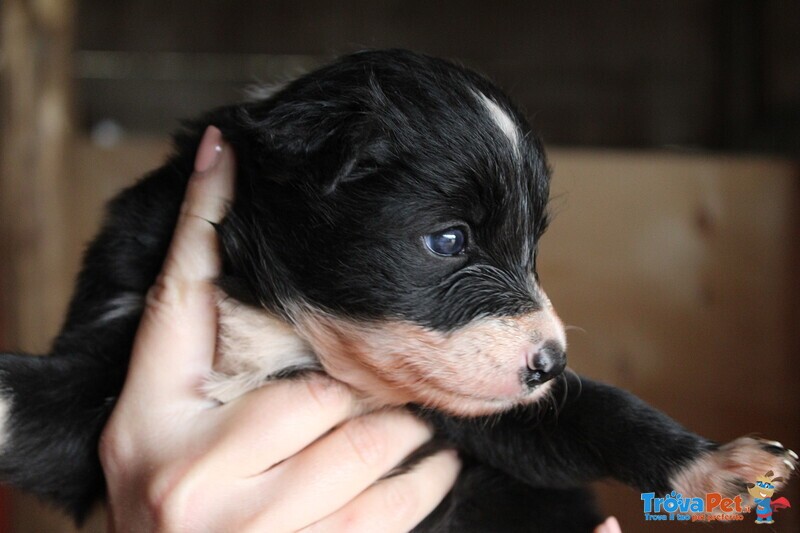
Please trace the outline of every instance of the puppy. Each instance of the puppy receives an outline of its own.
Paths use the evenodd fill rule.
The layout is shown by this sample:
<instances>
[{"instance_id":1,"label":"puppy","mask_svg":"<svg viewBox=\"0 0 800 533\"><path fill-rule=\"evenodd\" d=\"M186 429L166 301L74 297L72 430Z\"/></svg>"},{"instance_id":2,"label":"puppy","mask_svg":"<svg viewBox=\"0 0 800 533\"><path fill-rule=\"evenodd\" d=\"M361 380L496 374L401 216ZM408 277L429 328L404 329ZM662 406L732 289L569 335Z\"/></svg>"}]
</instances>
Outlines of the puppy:
<instances>
[{"instance_id":1,"label":"puppy","mask_svg":"<svg viewBox=\"0 0 800 533\"><path fill-rule=\"evenodd\" d=\"M145 294L160 271L202 131L210 124L219 127L236 152L238 161L236 198L218 231L224 268L220 280L220 363L206 385L206 394L224 403L270 380L320 369L360 391L372 405L407 405L436 426L440 438L461 451L467 464L449 497L418 528L422 531L586 531L600 522L584 484L610 476L644 491L738 495L749 481L769 470L788 479L797 458L778 444L745 437L722 446L697 436L625 392L564 372L566 343L563 326L537 279L537 244L547 225L549 171L541 144L524 117L502 92L481 76L448 62L400 50L359 52L297 79L270 97L219 109L190 124L175 137L175 153L167 163L112 200L103 229L88 249L66 321L47 358L4 353L0 358L0 479L59 505L80 520L105 489L96 451L98 438L122 386Z\"/></svg>"}]
</instances>

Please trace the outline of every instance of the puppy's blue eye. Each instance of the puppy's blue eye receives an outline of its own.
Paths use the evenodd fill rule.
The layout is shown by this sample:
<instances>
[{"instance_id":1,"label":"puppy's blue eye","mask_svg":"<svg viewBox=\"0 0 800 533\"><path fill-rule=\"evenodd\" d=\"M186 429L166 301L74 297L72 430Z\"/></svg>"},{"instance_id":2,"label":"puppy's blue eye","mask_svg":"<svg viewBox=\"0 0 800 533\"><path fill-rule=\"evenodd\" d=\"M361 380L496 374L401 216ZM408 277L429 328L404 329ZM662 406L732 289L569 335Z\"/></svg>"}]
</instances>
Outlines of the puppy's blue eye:
<instances>
[{"instance_id":1,"label":"puppy's blue eye","mask_svg":"<svg viewBox=\"0 0 800 533\"><path fill-rule=\"evenodd\" d=\"M466 242L463 230L456 228L451 228L437 233L426 235L424 241L427 248L435 254L445 256L452 256L457 255L463 252Z\"/></svg>"}]
</instances>

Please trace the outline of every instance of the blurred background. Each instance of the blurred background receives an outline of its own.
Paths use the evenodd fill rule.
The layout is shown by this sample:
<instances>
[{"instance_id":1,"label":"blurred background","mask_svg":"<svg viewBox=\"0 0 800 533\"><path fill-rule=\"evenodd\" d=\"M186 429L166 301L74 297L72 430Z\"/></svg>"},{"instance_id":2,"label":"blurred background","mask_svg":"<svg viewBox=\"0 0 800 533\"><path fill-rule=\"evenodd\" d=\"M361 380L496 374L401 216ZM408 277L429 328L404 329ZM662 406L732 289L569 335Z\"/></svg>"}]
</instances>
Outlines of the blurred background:
<instances>
[{"instance_id":1,"label":"blurred background","mask_svg":"<svg viewBox=\"0 0 800 533\"><path fill-rule=\"evenodd\" d=\"M491 77L520 103L547 144L554 172L552 208L556 215L540 254L541 279L564 321L581 329L570 332L570 363L577 372L627 388L701 434L724 442L748 432L766 435L800 450L800 281L800 2L790 0L562 1L558 2L373 0L369 1L1 0L0 17L0 348L44 353L62 318L83 248L97 228L106 199L163 161L178 121L209 108L243 99L247 86L283 82L342 53L370 47L404 47L456 60ZM8 489L0 497L0 532L74 531L58 513ZM624 531L667 530L670 524L645 524L638 492L611 483L598 484L607 511L620 517ZM778 515L774 531L800 531L800 481L784 493L796 507ZM103 531L105 521L99 509L84 531ZM749 523L715 528L742 531L753 527Z\"/></svg>"}]
</instances>

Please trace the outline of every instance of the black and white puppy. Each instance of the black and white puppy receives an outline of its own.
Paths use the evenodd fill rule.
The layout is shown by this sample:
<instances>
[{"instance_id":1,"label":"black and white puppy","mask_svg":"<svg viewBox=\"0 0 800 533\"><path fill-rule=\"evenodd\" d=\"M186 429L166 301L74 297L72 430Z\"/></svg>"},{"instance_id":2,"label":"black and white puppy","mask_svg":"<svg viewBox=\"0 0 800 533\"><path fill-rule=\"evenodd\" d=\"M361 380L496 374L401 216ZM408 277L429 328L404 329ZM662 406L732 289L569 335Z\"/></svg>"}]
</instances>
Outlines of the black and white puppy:
<instances>
[{"instance_id":1,"label":"black and white puppy","mask_svg":"<svg viewBox=\"0 0 800 533\"><path fill-rule=\"evenodd\" d=\"M103 230L89 248L65 324L47 358L5 353L0 356L0 479L56 503L80 519L106 489L96 450L98 437L122 387L144 296L161 268L202 131L210 124L220 128L238 156L236 199L218 231L224 263L220 286L220 363L206 385L207 395L224 403L269 380L319 369L359 390L373 405L406 405L435 424L441 438L460 449L467 463L452 493L419 528L425 531L584 531L600 522L584 484L607 475L645 491L675 491L693 495L714 491L729 495L746 492L744 485L769 470L787 479L797 458L778 444L744 437L722 447L694 434L623 391L564 372L566 344L563 326L537 280L537 244L547 225L549 172L542 146L525 119L503 93L477 74L445 61L397 50L356 53L300 78L269 97L212 111L175 136L176 153L162 166L112 201Z\"/></svg>"}]
</instances>

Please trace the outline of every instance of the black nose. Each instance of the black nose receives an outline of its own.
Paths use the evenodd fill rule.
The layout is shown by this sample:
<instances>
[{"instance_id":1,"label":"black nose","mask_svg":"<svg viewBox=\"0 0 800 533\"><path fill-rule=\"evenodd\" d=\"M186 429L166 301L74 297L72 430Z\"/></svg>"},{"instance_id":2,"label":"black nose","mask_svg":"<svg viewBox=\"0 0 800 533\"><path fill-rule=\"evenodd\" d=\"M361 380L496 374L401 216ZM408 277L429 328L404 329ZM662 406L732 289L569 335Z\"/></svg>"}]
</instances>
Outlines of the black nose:
<instances>
[{"instance_id":1,"label":"black nose","mask_svg":"<svg viewBox=\"0 0 800 533\"><path fill-rule=\"evenodd\" d=\"M554 342L548 342L536 351L529 354L527 361L527 370L524 377L525 382L529 386L533 386L542 384L562 373L566 365L566 355L564 349L558 344Z\"/></svg>"}]
</instances>

